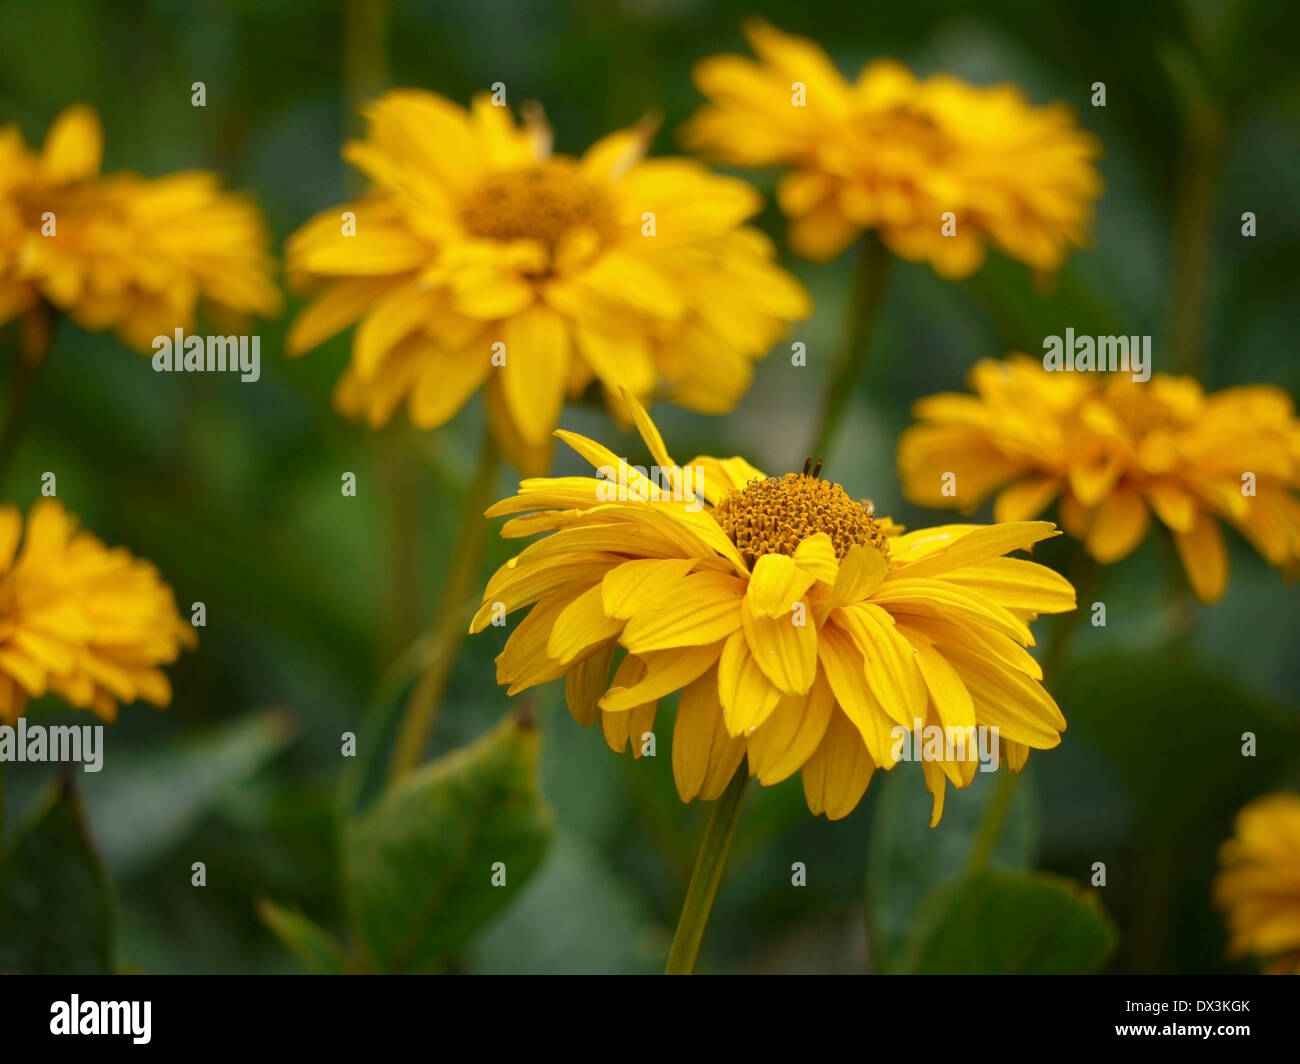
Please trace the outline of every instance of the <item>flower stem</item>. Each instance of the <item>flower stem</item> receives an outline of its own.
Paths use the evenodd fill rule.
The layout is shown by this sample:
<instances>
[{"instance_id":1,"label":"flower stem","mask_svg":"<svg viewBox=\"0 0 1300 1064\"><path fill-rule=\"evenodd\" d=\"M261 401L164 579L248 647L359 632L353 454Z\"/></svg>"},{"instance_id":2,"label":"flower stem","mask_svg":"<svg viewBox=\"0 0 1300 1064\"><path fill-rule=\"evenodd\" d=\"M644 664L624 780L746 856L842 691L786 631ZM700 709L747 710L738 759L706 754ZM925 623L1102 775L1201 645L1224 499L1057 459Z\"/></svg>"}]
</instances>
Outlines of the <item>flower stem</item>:
<instances>
[{"instance_id":1,"label":"flower stem","mask_svg":"<svg viewBox=\"0 0 1300 1064\"><path fill-rule=\"evenodd\" d=\"M714 804L688 887L666 966L665 974L689 974L693 972L714 899L718 889L738 822L749 777L746 761L742 760L723 794Z\"/></svg>"},{"instance_id":2,"label":"flower stem","mask_svg":"<svg viewBox=\"0 0 1300 1064\"><path fill-rule=\"evenodd\" d=\"M0 438L0 487L2 487L20 444L29 420L37 376L45 360L33 361L20 351L17 355L12 378L9 413Z\"/></svg>"},{"instance_id":3,"label":"flower stem","mask_svg":"<svg viewBox=\"0 0 1300 1064\"><path fill-rule=\"evenodd\" d=\"M388 776L390 783L412 770L422 759L430 742L443 696L465 633L463 603L473 594L483 556L487 529L482 514L490 503L501 456L490 433L485 431L476 473L466 492L457 542L453 550L439 602L430 630L432 648L428 665L416 681L396 741Z\"/></svg>"},{"instance_id":4,"label":"flower stem","mask_svg":"<svg viewBox=\"0 0 1300 1064\"><path fill-rule=\"evenodd\" d=\"M854 284L849 296L848 322L844 344L830 378L810 455L814 458L828 460L849 400L864 366L875 322L886 286L892 257L878 237L872 231L863 235L858 255Z\"/></svg>"}]
</instances>

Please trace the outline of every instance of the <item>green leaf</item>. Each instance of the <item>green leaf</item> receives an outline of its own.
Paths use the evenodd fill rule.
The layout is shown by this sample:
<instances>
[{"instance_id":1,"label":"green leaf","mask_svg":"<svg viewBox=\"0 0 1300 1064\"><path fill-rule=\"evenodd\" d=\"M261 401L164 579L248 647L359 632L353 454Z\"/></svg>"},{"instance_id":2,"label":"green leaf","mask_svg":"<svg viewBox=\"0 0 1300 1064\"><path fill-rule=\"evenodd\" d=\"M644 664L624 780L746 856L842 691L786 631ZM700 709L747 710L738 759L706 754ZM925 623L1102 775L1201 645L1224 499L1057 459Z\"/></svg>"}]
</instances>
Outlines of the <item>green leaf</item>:
<instances>
[{"instance_id":1,"label":"green leaf","mask_svg":"<svg viewBox=\"0 0 1300 1064\"><path fill-rule=\"evenodd\" d=\"M264 897L257 904L258 913L265 925L313 974L342 974L347 967L342 947L330 934L301 913L277 904Z\"/></svg>"},{"instance_id":2,"label":"green leaf","mask_svg":"<svg viewBox=\"0 0 1300 1064\"><path fill-rule=\"evenodd\" d=\"M948 786L942 820L935 828L930 828L931 799L920 772L901 764L873 786L880 787L872 828L866 879L866 909L872 954L878 971L888 973L902 970L918 906L936 888L954 881L963 875L982 816L1005 777L1000 773L978 774L971 785L961 790ZM1037 805L1029 778L1020 778L990 859L991 865L1018 869L1031 867L1037 858L1039 827Z\"/></svg>"},{"instance_id":3,"label":"green leaf","mask_svg":"<svg viewBox=\"0 0 1300 1064\"><path fill-rule=\"evenodd\" d=\"M1117 654L1087 659L1066 673L1056 692L1074 735L1094 746L1116 772L1140 807L1145 820L1167 836L1201 836L1205 822L1258 792L1259 780L1280 769L1295 749L1294 726L1272 704L1247 691L1221 669L1207 667L1177 647L1140 654ZM1254 757L1241 756L1244 732L1256 735L1257 752Z\"/></svg>"},{"instance_id":4,"label":"green leaf","mask_svg":"<svg viewBox=\"0 0 1300 1064\"><path fill-rule=\"evenodd\" d=\"M69 776L60 779L37 807L30 821L18 832L4 862L4 876L0 888L0 970L33 974L101 974L115 971L116 904L107 872L93 846Z\"/></svg>"},{"instance_id":5,"label":"green leaf","mask_svg":"<svg viewBox=\"0 0 1300 1064\"><path fill-rule=\"evenodd\" d=\"M1091 972L1101 965L1116 946L1116 933L1095 895L1068 880L1045 874L990 869L933 891L920 907L906 970L918 974L1058 974Z\"/></svg>"},{"instance_id":6,"label":"green leaf","mask_svg":"<svg viewBox=\"0 0 1300 1064\"><path fill-rule=\"evenodd\" d=\"M182 839L232 787L249 777L288 744L296 729L291 718L284 711L267 709L140 756L116 755L111 745L104 755L114 770L87 777L85 785L89 814L104 857L116 875L123 878Z\"/></svg>"},{"instance_id":7,"label":"green leaf","mask_svg":"<svg viewBox=\"0 0 1300 1064\"><path fill-rule=\"evenodd\" d=\"M353 926L382 970L393 972L428 971L460 947L516 894L540 863L552 831L552 814L540 793L540 735L532 725L511 717L478 741L409 775L346 827L344 844L346 898ZM492 884L496 863L504 864L505 885Z\"/></svg>"}]
</instances>

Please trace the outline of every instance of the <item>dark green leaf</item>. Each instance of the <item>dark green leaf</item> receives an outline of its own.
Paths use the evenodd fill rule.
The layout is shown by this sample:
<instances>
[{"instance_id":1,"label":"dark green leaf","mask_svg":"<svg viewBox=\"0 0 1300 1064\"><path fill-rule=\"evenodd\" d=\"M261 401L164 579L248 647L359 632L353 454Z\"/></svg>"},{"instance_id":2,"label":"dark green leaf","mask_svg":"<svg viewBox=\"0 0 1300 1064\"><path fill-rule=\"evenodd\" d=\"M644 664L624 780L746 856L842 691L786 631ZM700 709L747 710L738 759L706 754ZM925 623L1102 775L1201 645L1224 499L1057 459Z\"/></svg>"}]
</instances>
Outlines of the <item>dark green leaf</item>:
<instances>
[{"instance_id":1,"label":"dark green leaf","mask_svg":"<svg viewBox=\"0 0 1300 1064\"><path fill-rule=\"evenodd\" d=\"M1091 972L1101 965L1117 944L1114 929L1094 894L1086 893L1071 881L1044 874L990 869L933 891L920 907L906 970L917 974L1055 974Z\"/></svg>"},{"instance_id":2,"label":"dark green leaf","mask_svg":"<svg viewBox=\"0 0 1300 1064\"><path fill-rule=\"evenodd\" d=\"M872 785L880 788L868 856L866 907L872 954L879 972L901 971L918 906L935 888L956 880L964 872L982 816L1004 778L1003 774L978 774L970 786L960 790L948 786L942 820L935 828L930 828L931 798L920 773L903 764ZM1038 811L1029 778L1016 780L1016 789L990 860L995 867L1028 868L1035 862L1038 846Z\"/></svg>"},{"instance_id":3,"label":"dark green leaf","mask_svg":"<svg viewBox=\"0 0 1300 1064\"><path fill-rule=\"evenodd\" d=\"M281 710L259 712L215 728L198 737L187 738L141 756L123 755L117 758L111 745L105 756L114 769L86 779L87 807L106 861L121 878L184 837L229 789L247 778L288 744L295 730L292 720Z\"/></svg>"},{"instance_id":4,"label":"dark green leaf","mask_svg":"<svg viewBox=\"0 0 1300 1064\"><path fill-rule=\"evenodd\" d=\"M540 793L540 733L512 717L471 745L429 765L405 779L347 827L344 844L346 896L353 925L381 969L396 972L428 971L464 943L511 899L537 867L548 845L553 818ZM493 885L494 872L505 877L504 885Z\"/></svg>"},{"instance_id":5,"label":"dark green leaf","mask_svg":"<svg viewBox=\"0 0 1300 1064\"><path fill-rule=\"evenodd\" d=\"M116 908L109 877L91 842L80 805L67 778L59 780L16 836L4 862L3 881L0 885L0 971L34 974L103 974L115 970Z\"/></svg>"}]
</instances>

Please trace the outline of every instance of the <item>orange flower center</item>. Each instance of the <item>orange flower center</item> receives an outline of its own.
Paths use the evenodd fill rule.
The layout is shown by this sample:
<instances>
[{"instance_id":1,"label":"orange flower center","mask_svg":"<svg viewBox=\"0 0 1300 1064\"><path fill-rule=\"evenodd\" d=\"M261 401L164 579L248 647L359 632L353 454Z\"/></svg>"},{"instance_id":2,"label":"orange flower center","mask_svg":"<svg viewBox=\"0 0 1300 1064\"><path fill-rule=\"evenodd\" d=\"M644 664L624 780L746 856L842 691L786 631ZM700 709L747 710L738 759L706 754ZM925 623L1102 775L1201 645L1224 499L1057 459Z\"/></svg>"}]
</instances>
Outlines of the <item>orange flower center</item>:
<instances>
[{"instance_id":1,"label":"orange flower center","mask_svg":"<svg viewBox=\"0 0 1300 1064\"><path fill-rule=\"evenodd\" d=\"M553 254L566 236L585 229L599 241L607 239L614 229L613 207L605 190L583 176L578 166L572 160L553 158L537 165L492 174L462 201L461 214L467 230L473 235L501 241L530 240L538 242Z\"/></svg>"},{"instance_id":2,"label":"orange flower center","mask_svg":"<svg viewBox=\"0 0 1300 1064\"><path fill-rule=\"evenodd\" d=\"M759 556L776 553L792 555L801 541L822 531L829 536L837 558L843 559L852 545L871 546L888 558L889 549L886 535L874 518L870 505L852 499L839 484L803 474L790 473L783 476L751 481L742 489L733 491L718 503L712 515L741 553L747 565L752 568Z\"/></svg>"}]
</instances>

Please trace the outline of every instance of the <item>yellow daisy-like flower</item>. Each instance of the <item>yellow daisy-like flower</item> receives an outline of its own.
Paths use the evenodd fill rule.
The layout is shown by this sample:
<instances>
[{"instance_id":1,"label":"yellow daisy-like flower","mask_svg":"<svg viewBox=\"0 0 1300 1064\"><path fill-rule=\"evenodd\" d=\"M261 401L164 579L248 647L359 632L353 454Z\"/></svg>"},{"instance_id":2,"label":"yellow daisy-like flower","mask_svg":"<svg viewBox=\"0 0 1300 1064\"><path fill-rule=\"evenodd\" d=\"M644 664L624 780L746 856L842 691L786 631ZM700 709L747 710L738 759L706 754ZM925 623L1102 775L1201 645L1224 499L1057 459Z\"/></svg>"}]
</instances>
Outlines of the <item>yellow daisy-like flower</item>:
<instances>
[{"instance_id":1,"label":"yellow daisy-like flower","mask_svg":"<svg viewBox=\"0 0 1300 1064\"><path fill-rule=\"evenodd\" d=\"M907 498L922 505L972 510L996 491L995 521L1034 519L1058 498L1060 523L1098 562L1115 563L1134 551L1147 532L1152 511L1171 532L1193 590L1203 602L1217 601L1226 589L1229 557L1216 517L1231 523L1272 565L1294 570L1300 556L1300 430L1289 396L1269 386L1236 387L1208 396L1192 378L1158 374L1141 383L1127 375L1047 371L1036 361L1016 355L1005 362L982 360L969 375L976 395L940 394L918 401L913 412L919 423L905 431L899 443L899 466Z\"/></svg>"},{"instance_id":2,"label":"yellow daisy-like flower","mask_svg":"<svg viewBox=\"0 0 1300 1064\"><path fill-rule=\"evenodd\" d=\"M148 351L155 336L191 328L199 303L221 317L276 313L281 300L270 276L269 238L256 207L220 189L217 176L196 170L153 179L127 173L100 176L103 137L98 118L90 108L78 105L66 109L50 128L40 153L29 150L16 126L0 127L0 325L23 314L31 326L47 302L90 331L114 331L129 346Z\"/></svg>"},{"instance_id":3,"label":"yellow daisy-like flower","mask_svg":"<svg viewBox=\"0 0 1300 1064\"><path fill-rule=\"evenodd\" d=\"M959 279L978 269L989 245L1044 272L1059 269L1071 245L1082 245L1102 183L1093 162L1101 153L1098 140L1077 128L1070 110L1061 104L1035 108L1015 86L976 87L947 74L919 80L895 60L878 60L865 66L853 84L845 80L822 49L809 40L784 34L760 20L750 20L743 29L759 61L728 55L706 58L695 67L696 85L712 101L691 120L684 133L688 145L730 164L789 168L777 187L779 205L791 219L790 246L809 259L826 260L836 256L865 230L875 230L888 248L903 259L929 262L940 276Z\"/></svg>"},{"instance_id":4,"label":"yellow daisy-like flower","mask_svg":"<svg viewBox=\"0 0 1300 1064\"><path fill-rule=\"evenodd\" d=\"M55 499L43 499L32 508L24 535L22 515L12 506L0 507L0 721L14 722L24 712L29 698L54 693L74 707L89 709L107 722L115 721L119 705L142 699L161 707L171 702L171 687L160 667L177 659L181 650L197 645L195 630L179 616L172 592L151 563L137 559L123 548L110 548L89 532L76 530L75 522Z\"/></svg>"},{"instance_id":5,"label":"yellow daisy-like flower","mask_svg":"<svg viewBox=\"0 0 1300 1064\"><path fill-rule=\"evenodd\" d=\"M1221 870L1214 886L1215 902L1227 912L1230 934L1229 955L1239 957L1249 954L1271 959L1268 974L1300 974L1300 794L1280 793L1259 798L1242 809L1236 819L1234 837L1222 845L1220 856Z\"/></svg>"},{"instance_id":6,"label":"yellow daisy-like flower","mask_svg":"<svg viewBox=\"0 0 1300 1064\"><path fill-rule=\"evenodd\" d=\"M749 772L767 786L801 771L809 810L839 819L855 808L876 768L890 769L913 748L901 741L912 733L968 736L966 749L937 744L920 752L937 824L947 782L969 785L980 763L970 739L979 727L994 729L1003 761L1018 772L1030 750L1055 747L1067 723L1041 683L1042 670L1025 648L1034 642L1027 623L1039 614L1074 609L1074 589L1062 577L1033 562L1003 556L1056 534L1048 522L1026 522L1000 526L950 525L905 534L816 472L768 478L742 459L697 458L685 468L674 465L650 417L633 401L635 423L666 480L663 488L592 440L561 430L555 434L593 465L600 476L527 479L515 496L491 507L488 516L515 515L501 530L506 538L553 533L526 548L492 576L470 630L478 631L531 604L497 659L498 680L514 693L564 676L571 714L584 726L600 718L608 744L621 753L631 736L637 757L660 699L680 690L671 759L681 799L717 798L747 753Z\"/></svg>"},{"instance_id":7,"label":"yellow daisy-like flower","mask_svg":"<svg viewBox=\"0 0 1300 1064\"><path fill-rule=\"evenodd\" d=\"M535 109L523 127L484 94L467 111L429 92L392 91L367 109L367 138L347 146L344 155L373 182L364 199L318 215L288 242L288 266L295 281L318 288L316 300L297 318L287 340L290 354L302 354L358 320L350 364L338 383L335 402L341 413L381 426L405 400L413 424L427 430L446 422L482 387L496 438L521 468L544 469L563 401L598 381L619 413L621 390L644 399L659 389L680 405L715 414L729 410L750 384L753 361L765 353L792 320L808 315L811 306L801 286L774 263L774 248L762 234L741 224L761 208L760 196L745 182L715 175L693 160L642 158L651 131L643 127L609 135L576 159L551 153L549 130Z\"/></svg>"}]
</instances>

